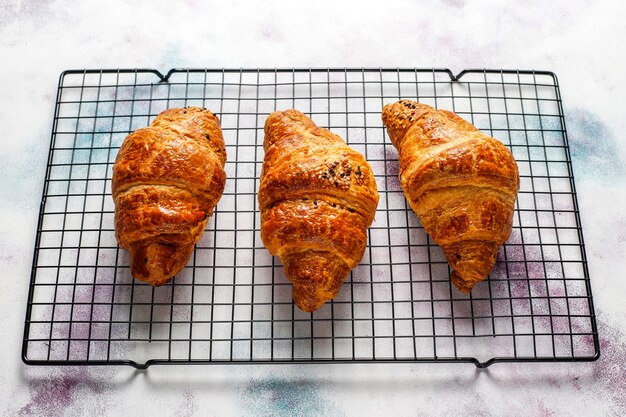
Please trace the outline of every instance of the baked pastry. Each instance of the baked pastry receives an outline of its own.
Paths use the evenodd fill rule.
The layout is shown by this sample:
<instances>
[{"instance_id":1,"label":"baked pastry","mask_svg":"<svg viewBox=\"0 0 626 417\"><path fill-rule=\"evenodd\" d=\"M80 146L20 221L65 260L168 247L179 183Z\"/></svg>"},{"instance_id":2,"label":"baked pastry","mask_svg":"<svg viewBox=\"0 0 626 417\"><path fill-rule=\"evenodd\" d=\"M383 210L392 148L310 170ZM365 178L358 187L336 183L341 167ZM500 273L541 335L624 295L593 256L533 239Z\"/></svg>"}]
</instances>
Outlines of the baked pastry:
<instances>
[{"instance_id":1,"label":"baked pastry","mask_svg":"<svg viewBox=\"0 0 626 417\"><path fill-rule=\"evenodd\" d=\"M411 207L420 219L425 230L443 250L449 264L453 270L450 277L454 285L463 293L469 293L475 284L483 280L492 271L499 248L510 236L515 203L519 185L518 167L511 152L499 141L479 131L476 127L450 111L435 109L427 105L407 100L384 106L382 118L392 142L399 152L399 176L404 193Z\"/></svg>"},{"instance_id":2,"label":"baked pastry","mask_svg":"<svg viewBox=\"0 0 626 417\"><path fill-rule=\"evenodd\" d=\"M126 137L119 151L113 168L112 193L115 205L115 232L118 243L130 253L131 272L134 277L155 286L163 285L184 268L214 209L223 192L226 178L225 170L226 152L218 117L208 110L196 107L167 109L159 114L149 127L137 130Z\"/></svg>"},{"instance_id":3,"label":"baked pastry","mask_svg":"<svg viewBox=\"0 0 626 417\"><path fill-rule=\"evenodd\" d=\"M261 238L271 255L278 255L284 265L287 278L293 283L293 298L297 307L306 312L314 311L336 296L342 283L348 274L360 261L364 253L367 237L366 231L373 221L379 198L373 172L362 155L349 147L340 137L318 126L297 109L271 113L265 123L264 158L258 198L261 215Z\"/></svg>"}]
</instances>

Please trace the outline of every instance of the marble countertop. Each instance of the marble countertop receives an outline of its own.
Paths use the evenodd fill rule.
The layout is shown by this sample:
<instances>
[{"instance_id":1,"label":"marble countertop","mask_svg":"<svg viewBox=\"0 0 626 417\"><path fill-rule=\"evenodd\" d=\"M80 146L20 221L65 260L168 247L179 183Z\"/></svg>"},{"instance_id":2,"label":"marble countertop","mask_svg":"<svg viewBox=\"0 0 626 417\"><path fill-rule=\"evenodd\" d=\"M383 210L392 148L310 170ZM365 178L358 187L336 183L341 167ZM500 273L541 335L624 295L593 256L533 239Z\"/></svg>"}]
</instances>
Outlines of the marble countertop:
<instances>
[{"instance_id":1,"label":"marble countertop","mask_svg":"<svg viewBox=\"0 0 626 417\"><path fill-rule=\"evenodd\" d=\"M622 51L626 32L626 9L620 1L511 2L451 0L432 2L354 2L318 1L307 4L292 1L246 2L185 1L177 2L81 2L0 0L0 130L3 139L0 154L0 268L4 274L0 311L2 335L0 346L0 414L26 416L140 415L179 416L207 415L260 416L426 415L509 415L513 416L626 415L626 311L624 307L626 256L626 147L624 111L626 56ZM466 68L510 68L551 70L559 76L603 355L596 363L497 364L483 371L466 364L151 367L146 373L123 367L31 367L21 363L20 352L27 292L58 77L63 70L73 68L154 68L164 71L176 67L449 67L454 73Z\"/></svg>"}]
</instances>

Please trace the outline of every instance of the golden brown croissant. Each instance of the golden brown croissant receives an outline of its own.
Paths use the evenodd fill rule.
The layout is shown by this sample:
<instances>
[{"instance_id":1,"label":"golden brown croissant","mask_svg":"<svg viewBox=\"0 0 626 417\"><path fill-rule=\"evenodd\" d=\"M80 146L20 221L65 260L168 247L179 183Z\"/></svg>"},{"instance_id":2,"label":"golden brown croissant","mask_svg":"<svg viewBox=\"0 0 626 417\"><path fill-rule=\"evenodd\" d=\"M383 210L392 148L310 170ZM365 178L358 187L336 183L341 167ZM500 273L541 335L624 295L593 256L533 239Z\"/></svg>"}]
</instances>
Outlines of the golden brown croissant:
<instances>
[{"instance_id":1,"label":"golden brown croissant","mask_svg":"<svg viewBox=\"0 0 626 417\"><path fill-rule=\"evenodd\" d=\"M308 312L314 311L336 296L342 283L348 274L361 260L366 246L366 231L373 221L378 201L378 193L372 170L362 155L348 147L340 137L325 129L317 127L313 121L297 110L270 113L265 124L265 154L258 197L261 214L261 238L271 254L279 256L284 265L286 274L293 285L293 297L296 305L302 310Z\"/></svg>"},{"instance_id":2,"label":"golden brown croissant","mask_svg":"<svg viewBox=\"0 0 626 417\"><path fill-rule=\"evenodd\" d=\"M387 105L383 108L382 118L393 144L399 151L399 174L402 187L410 205L419 218L425 230L443 250L453 271L450 278L455 286L464 293L469 293L475 284L483 280L492 271L499 248L510 236L515 202L519 186L518 168L511 152L500 142L481 132L471 124L453 113L408 100L402 100L396 103Z\"/></svg>"},{"instance_id":3,"label":"golden brown croissant","mask_svg":"<svg viewBox=\"0 0 626 417\"><path fill-rule=\"evenodd\" d=\"M223 192L226 176L224 169L226 153L218 118L208 110L196 107L181 109L168 109L159 114L149 127L137 130L126 137L119 151L113 168L112 193L115 204L115 232L119 244L130 252L132 276L156 286L164 284L185 267L192 253L195 243L199 240L208 220Z\"/></svg>"}]
</instances>

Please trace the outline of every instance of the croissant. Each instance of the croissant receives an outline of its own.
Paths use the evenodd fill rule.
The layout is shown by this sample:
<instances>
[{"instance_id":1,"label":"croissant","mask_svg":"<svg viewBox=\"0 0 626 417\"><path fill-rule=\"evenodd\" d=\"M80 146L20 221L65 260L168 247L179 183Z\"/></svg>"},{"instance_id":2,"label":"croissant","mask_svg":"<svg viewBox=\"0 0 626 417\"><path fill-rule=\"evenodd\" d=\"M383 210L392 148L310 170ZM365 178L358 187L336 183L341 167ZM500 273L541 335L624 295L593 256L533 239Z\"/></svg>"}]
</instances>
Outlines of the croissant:
<instances>
[{"instance_id":1,"label":"croissant","mask_svg":"<svg viewBox=\"0 0 626 417\"><path fill-rule=\"evenodd\" d=\"M378 201L378 192L371 168L362 155L349 147L340 137L323 128L319 128L312 120L297 110L270 113L265 123L264 156L258 199L261 215L261 239L272 255L278 255L284 265L286 276L293 283L292 291L295 304L305 312L314 311L336 296L342 283L348 274L360 261L364 253L367 237L366 231L373 221Z\"/></svg>"},{"instance_id":2,"label":"croissant","mask_svg":"<svg viewBox=\"0 0 626 417\"><path fill-rule=\"evenodd\" d=\"M518 168L511 152L499 141L481 132L477 128L454 113L407 100L384 106L382 118L392 142L399 152L399 173L401 185L408 202L421 221L425 230L442 249L450 266L453 270L450 277L453 284L463 293L469 293L473 287L490 273L495 263L498 250L511 234L514 207L519 186Z\"/></svg>"},{"instance_id":3,"label":"croissant","mask_svg":"<svg viewBox=\"0 0 626 417\"><path fill-rule=\"evenodd\" d=\"M131 273L136 278L156 286L166 283L186 265L193 251L194 245L200 238L210 216L224 189L226 177L224 167L226 159L225 147L218 118L208 110L196 107L167 109L159 114L149 127L137 130L126 137L119 151L113 168L112 193L115 205L115 232L118 243L130 253Z\"/></svg>"}]
</instances>

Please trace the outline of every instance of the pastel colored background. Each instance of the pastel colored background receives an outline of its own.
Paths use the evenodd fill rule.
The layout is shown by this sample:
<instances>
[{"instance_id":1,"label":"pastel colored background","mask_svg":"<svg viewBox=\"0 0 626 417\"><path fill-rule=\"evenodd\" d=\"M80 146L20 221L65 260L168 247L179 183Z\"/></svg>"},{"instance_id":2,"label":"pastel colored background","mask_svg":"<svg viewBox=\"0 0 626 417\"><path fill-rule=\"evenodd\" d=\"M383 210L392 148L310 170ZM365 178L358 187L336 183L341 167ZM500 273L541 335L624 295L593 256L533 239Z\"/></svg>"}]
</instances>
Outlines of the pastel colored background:
<instances>
[{"instance_id":1,"label":"pastel colored background","mask_svg":"<svg viewBox=\"0 0 626 417\"><path fill-rule=\"evenodd\" d=\"M533 416L626 415L626 311L624 307L626 258L626 115L624 110L626 58L626 6L618 0L585 1L523 2L451 0L374 2L298 1L233 2L221 1L85 2L0 0L0 272L0 415L41 416L125 415L142 416L219 416L486 415ZM497 364L481 372L472 365L421 364L375 365L151 367L147 373L123 367L58 368L26 367L19 359L30 268L58 77L63 70L71 68L146 67L165 71L173 67L290 67L294 66L450 67L455 73L465 68L511 68L551 70L559 76L603 354L598 362L565 364Z\"/></svg>"}]
</instances>

